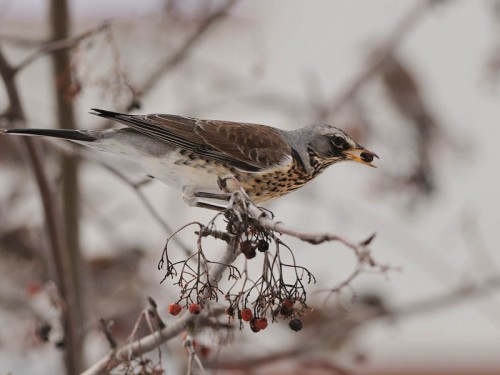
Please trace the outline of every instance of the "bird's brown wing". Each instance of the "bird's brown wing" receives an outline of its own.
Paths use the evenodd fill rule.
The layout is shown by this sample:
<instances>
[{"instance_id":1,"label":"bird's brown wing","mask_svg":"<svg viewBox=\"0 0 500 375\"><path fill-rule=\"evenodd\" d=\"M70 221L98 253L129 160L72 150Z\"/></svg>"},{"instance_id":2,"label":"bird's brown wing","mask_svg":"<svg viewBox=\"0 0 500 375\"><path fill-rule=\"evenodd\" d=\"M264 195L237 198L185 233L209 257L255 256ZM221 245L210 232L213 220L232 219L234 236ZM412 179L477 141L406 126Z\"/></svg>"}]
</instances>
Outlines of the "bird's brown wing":
<instances>
[{"instance_id":1,"label":"bird's brown wing","mask_svg":"<svg viewBox=\"0 0 500 375\"><path fill-rule=\"evenodd\" d=\"M205 120L206 121L198 121L195 129L195 133L202 138L205 143L230 158L264 169L274 167L283 163L287 160L291 158L291 148L281 135L273 128L264 125Z\"/></svg>"},{"instance_id":2,"label":"bird's brown wing","mask_svg":"<svg viewBox=\"0 0 500 375\"><path fill-rule=\"evenodd\" d=\"M202 120L180 116L163 114L139 115L129 115L110 112L108 117L102 111L99 115L111 118L129 126L135 130L151 137L178 147L193 151L206 158L219 161L246 171L259 171L272 168L278 165L291 161L291 148L276 129L263 125L211 120Z\"/></svg>"}]
</instances>

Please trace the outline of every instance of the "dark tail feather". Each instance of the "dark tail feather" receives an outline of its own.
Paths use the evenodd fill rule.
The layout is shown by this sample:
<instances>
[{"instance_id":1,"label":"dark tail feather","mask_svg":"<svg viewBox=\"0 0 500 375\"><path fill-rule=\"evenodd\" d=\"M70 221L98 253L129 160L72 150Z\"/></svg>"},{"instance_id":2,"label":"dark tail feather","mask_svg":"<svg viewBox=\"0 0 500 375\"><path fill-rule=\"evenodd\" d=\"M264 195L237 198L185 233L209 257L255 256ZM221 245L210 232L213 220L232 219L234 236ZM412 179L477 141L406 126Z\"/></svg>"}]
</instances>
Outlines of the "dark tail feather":
<instances>
[{"instance_id":1,"label":"dark tail feather","mask_svg":"<svg viewBox=\"0 0 500 375\"><path fill-rule=\"evenodd\" d=\"M92 108L92 112L89 113L103 118L118 122L127 126L134 128L133 126L136 122L135 118L143 116L132 115L105 110L101 109Z\"/></svg>"},{"instance_id":2,"label":"dark tail feather","mask_svg":"<svg viewBox=\"0 0 500 375\"><path fill-rule=\"evenodd\" d=\"M95 112L91 112L89 113L100 117L111 119L116 119L120 116L124 116L122 115L128 116L125 114L111 111L100 109L94 108L90 109Z\"/></svg>"},{"instance_id":3,"label":"dark tail feather","mask_svg":"<svg viewBox=\"0 0 500 375\"><path fill-rule=\"evenodd\" d=\"M44 136L59 138L76 141L92 142L97 139L85 132L77 130L53 129L7 129L1 132L11 134L23 135Z\"/></svg>"}]
</instances>

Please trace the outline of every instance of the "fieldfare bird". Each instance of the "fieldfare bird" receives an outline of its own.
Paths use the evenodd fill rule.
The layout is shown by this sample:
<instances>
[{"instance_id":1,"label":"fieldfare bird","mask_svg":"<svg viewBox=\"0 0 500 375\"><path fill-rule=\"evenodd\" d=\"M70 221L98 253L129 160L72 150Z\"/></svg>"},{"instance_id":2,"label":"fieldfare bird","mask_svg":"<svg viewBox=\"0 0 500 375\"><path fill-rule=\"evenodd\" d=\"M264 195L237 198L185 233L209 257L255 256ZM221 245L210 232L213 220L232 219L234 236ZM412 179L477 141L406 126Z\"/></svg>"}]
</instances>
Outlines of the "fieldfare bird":
<instances>
[{"instance_id":1,"label":"fieldfare bird","mask_svg":"<svg viewBox=\"0 0 500 375\"><path fill-rule=\"evenodd\" d=\"M232 175L254 203L262 203L281 196L300 188L324 171L326 167L341 161L351 160L370 166L376 154L361 146L343 131L330 125L318 124L291 131L287 131L264 125L224 121L206 120L167 114L129 115L98 109L93 109L95 115L125 124L126 128L102 130L17 129L9 129L2 132L13 134L46 136L66 139L86 146L121 155L140 163L147 174L171 186L182 189L184 201L191 206L222 209L222 207L203 202L199 198L227 199L228 194L220 194L220 180Z\"/></svg>"}]
</instances>

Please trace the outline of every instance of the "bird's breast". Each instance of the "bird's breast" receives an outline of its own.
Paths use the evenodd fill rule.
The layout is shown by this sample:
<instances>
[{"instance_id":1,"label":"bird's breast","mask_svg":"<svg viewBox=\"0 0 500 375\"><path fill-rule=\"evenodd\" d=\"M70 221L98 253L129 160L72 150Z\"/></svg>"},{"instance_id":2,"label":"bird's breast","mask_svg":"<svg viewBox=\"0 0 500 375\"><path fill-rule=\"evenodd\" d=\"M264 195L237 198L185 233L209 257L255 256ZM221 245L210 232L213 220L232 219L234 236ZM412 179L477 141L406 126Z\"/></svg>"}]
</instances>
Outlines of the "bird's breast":
<instances>
[{"instance_id":1,"label":"bird's breast","mask_svg":"<svg viewBox=\"0 0 500 375\"><path fill-rule=\"evenodd\" d=\"M267 172L249 173L243 173L236 171L232 172L240 182L245 191L247 192L253 202L258 203L262 203L279 197L294 191L303 186L313 179L314 175L304 170L302 166L294 160L287 166L277 168Z\"/></svg>"}]
</instances>

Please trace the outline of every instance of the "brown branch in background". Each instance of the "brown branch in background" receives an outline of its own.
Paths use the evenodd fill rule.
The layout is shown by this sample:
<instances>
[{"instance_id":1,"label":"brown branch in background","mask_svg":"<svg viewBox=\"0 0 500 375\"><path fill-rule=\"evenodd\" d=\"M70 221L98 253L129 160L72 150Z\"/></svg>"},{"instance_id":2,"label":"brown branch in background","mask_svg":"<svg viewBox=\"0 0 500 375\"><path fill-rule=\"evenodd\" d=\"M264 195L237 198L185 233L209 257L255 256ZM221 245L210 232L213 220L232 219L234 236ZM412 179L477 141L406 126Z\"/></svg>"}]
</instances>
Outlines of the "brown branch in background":
<instances>
[{"instance_id":1,"label":"brown branch in background","mask_svg":"<svg viewBox=\"0 0 500 375\"><path fill-rule=\"evenodd\" d=\"M7 44L7 43L23 48L30 48L38 47L45 43L46 41L42 39L38 39L28 38L16 35L4 34L0 34L0 42Z\"/></svg>"},{"instance_id":2,"label":"brown branch in background","mask_svg":"<svg viewBox=\"0 0 500 375\"><path fill-rule=\"evenodd\" d=\"M416 2L402 18L397 23L392 30L388 32L387 36L373 49L373 51L365 65L343 89L334 98L328 108L324 108L321 114L325 117L318 120L323 120L327 117L333 117L351 101L362 87L380 71L386 61L387 57L391 56L401 43L403 39L428 11L437 4L442 2L442 0L422 0Z\"/></svg>"},{"instance_id":3,"label":"brown branch in background","mask_svg":"<svg viewBox=\"0 0 500 375\"><path fill-rule=\"evenodd\" d=\"M416 148L416 158L417 163L407 176L403 176L405 182L416 186L419 192L429 196L435 189L435 180L433 166L431 160L434 154L433 150L440 132L440 128L432 112L428 107L425 102L416 78L409 68L399 59L393 55L389 55L381 73L382 81L390 101L397 111L406 119L413 128Z\"/></svg>"},{"instance_id":4,"label":"brown branch in background","mask_svg":"<svg viewBox=\"0 0 500 375\"><path fill-rule=\"evenodd\" d=\"M110 24L106 22L97 27L80 34L73 37L68 37L55 40L38 46L39 47L36 51L31 54L18 64L15 68L17 71L21 70L25 68L31 64L39 58L64 50L70 49L77 46L84 40L102 32L103 31L109 28ZM56 37L54 34L54 38Z\"/></svg>"},{"instance_id":5,"label":"brown branch in background","mask_svg":"<svg viewBox=\"0 0 500 375\"><path fill-rule=\"evenodd\" d=\"M73 360L74 342L79 333L78 328L81 322L75 320L76 315L74 311L77 307L76 298L71 277L71 263L65 245L64 227L58 208L57 201L54 196L45 171L41 162L43 158L42 153L35 140L27 137L19 140L24 146L32 167L43 208L49 244L53 262L47 262L54 265L53 273L62 298L65 303L63 307L62 316L64 331L66 368L68 373L76 373ZM9 106L3 116L9 121L19 126L25 126L25 116L24 111L15 82L16 70L11 67L0 49L0 74L4 83L9 101Z\"/></svg>"},{"instance_id":6,"label":"brown branch in background","mask_svg":"<svg viewBox=\"0 0 500 375\"><path fill-rule=\"evenodd\" d=\"M111 348L111 349L115 349L118 346L115 339L114 338L111 331L112 331L113 321L108 321L104 319L100 319L100 321L102 328L104 334Z\"/></svg>"},{"instance_id":7,"label":"brown branch in background","mask_svg":"<svg viewBox=\"0 0 500 375\"><path fill-rule=\"evenodd\" d=\"M61 155L61 166L62 180L61 193L64 222L64 230L66 234L66 246L70 259L70 266L69 273L71 277L73 292L75 296L75 305L71 312L75 315L70 321L77 322L84 321L83 310L83 299L81 295L81 272L82 264L80 250L80 230L79 226L80 212L80 198L78 176L78 159L73 156ZM60 48L53 51L53 63L57 126L66 129L76 129L77 125L74 110L73 103L68 97L67 93L74 82L70 65L70 55L67 48ZM55 41L68 40L70 32L70 18L67 0L50 0L50 25L52 29L52 39ZM70 339L74 340L71 344L73 350L67 354L73 357L67 359L67 369L70 374L80 370L82 365L82 359L83 333L80 329L81 325L77 324L72 330L77 334Z\"/></svg>"}]
</instances>

